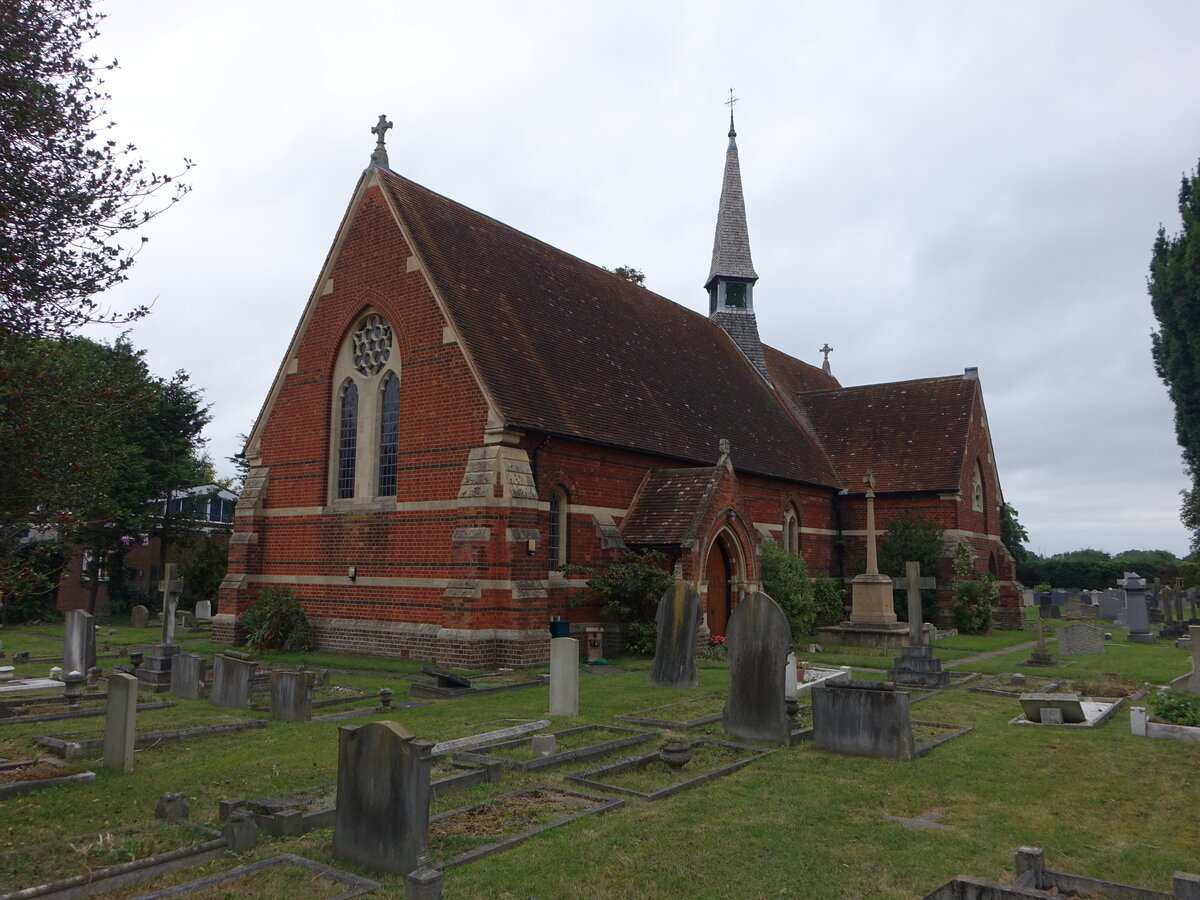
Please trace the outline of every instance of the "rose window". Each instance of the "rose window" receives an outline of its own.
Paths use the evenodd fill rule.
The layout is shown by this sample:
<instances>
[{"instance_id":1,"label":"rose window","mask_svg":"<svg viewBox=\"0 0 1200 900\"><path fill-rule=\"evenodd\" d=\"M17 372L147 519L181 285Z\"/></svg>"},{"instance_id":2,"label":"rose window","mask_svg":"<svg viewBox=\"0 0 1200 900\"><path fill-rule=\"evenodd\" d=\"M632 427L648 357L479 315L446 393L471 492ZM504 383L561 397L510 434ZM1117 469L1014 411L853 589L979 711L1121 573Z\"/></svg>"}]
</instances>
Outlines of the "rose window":
<instances>
[{"instance_id":1,"label":"rose window","mask_svg":"<svg viewBox=\"0 0 1200 900\"><path fill-rule=\"evenodd\" d=\"M365 376L377 374L385 365L390 357L392 342L392 328L381 316L373 314L366 318L362 326L353 336L353 358L356 369Z\"/></svg>"}]
</instances>

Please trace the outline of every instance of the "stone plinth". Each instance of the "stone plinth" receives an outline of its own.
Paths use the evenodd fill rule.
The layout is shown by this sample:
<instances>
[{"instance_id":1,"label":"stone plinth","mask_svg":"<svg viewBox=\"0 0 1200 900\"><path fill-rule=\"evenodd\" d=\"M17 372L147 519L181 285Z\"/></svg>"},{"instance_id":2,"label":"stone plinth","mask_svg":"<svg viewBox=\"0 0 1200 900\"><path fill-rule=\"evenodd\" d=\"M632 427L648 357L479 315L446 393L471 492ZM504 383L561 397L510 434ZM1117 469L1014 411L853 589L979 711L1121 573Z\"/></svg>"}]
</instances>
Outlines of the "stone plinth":
<instances>
[{"instance_id":1,"label":"stone plinth","mask_svg":"<svg viewBox=\"0 0 1200 900\"><path fill-rule=\"evenodd\" d=\"M144 665L136 670L136 674L143 687L154 692L164 692L170 689L171 675L174 660L180 651L180 647L173 644L169 645L159 644L144 661Z\"/></svg>"},{"instance_id":2,"label":"stone plinth","mask_svg":"<svg viewBox=\"0 0 1200 900\"><path fill-rule=\"evenodd\" d=\"M865 573L857 576L852 580L852 610L849 621L853 625L884 625L897 623L897 618L894 611L893 590L893 581L891 576Z\"/></svg>"},{"instance_id":3,"label":"stone plinth","mask_svg":"<svg viewBox=\"0 0 1200 900\"><path fill-rule=\"evenodd\" d=\"M908 629L905 623L894 622L890 625L857 625L850 622L844 622L838 625L818 628L819 643L835 645L871 647L890 649L902 649L908 641Z\"/></svg>"},{"instance_id":4,"label":"stone plinth","mask_svg":"<svg viewBox=\"0 0 1200 900\"><path fill-rule=\"evenodd\" d=\"M907 646L902 649L901 656L895 660L894 667L888 671L888 681L909 685L916 685L936 687L943 687L949 684L949 673L942 668L942 661L934 655L931 648L923 646Z\"/></svg>"}]
</instances>

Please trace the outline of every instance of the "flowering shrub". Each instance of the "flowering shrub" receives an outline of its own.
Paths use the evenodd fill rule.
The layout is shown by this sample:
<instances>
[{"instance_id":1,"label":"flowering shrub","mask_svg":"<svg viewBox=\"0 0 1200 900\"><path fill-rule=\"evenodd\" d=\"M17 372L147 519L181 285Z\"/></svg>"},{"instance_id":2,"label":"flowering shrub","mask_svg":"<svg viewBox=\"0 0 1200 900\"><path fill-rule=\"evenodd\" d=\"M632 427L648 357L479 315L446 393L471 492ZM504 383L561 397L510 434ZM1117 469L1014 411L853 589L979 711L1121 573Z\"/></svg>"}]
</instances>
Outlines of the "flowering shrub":
<instances>
[{"instance_id":1,"label":"flowering shrub","mask_svg":"<svg viewBox=\"0 0 1200 900\"><path fill-rule=\"evenodd\" d=\"M724 635L717 635L716 634L708 636L708 643L709 647L719 647L724 645L726 639Z\"/></svg>"}]
</instances>

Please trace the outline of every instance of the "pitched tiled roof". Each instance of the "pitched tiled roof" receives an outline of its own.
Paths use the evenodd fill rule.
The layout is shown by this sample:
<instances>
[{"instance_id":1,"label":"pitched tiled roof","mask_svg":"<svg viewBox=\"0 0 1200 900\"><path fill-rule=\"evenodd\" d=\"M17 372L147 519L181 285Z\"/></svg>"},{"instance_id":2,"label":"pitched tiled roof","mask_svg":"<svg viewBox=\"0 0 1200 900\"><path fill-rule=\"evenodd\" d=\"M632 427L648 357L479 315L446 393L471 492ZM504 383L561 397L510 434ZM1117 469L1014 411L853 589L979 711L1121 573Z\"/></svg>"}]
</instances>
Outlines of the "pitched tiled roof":
<instances>
[{"instance_id":1,"label":"pitched tiled roof","mask_svg":"<svg viewBox=\"0 0 1200 900\"><path fill-rule=\"evenodd\" d=\"M762 348L764 356L771 378L779 388L792 394L840 388L840 384L836 378L817 367L801 361L764 344Z\"/></svg>"},{"instance_id":2,"label":"pitched tiled roof","mask_svg":"<svg viewBox=\"0 0 1200 900\"><path fill-rule=\"evenodd\" d=\"M909 491L951 491L959 489L971 414L979 387L979 380L955 376L803 393L798 396L839 475L853 494L864 491L862 479L868 467L874 469L878 492Z\"/></svg>"},{"instance_id":3,"label":"pitched tiled roof","mask_svg":"<svg viewBox=\"0 0 1200 900\"><path fill-rule=\"evenodd\" d=\"M648 474L640 487L633 505L621 526L621 533L627 543L656 545L679 544L695 536L696 524L708 505L707 501L719 480L719 469L715 466L689 469L659 470Z\"/></svg>"},{"instance_id":4,"label":"pitched tiled roof","mask_svg":"<svg viewBox=\"0 0 1200 900\"><path fill-rule=\"evenodd\" d=\"M508 425L645 451L689 462L715 463L720 439L729 437L737 470L827 486L838 484L827 458L812 436L801 428L726 334L707 318L383 169L380 175L432 284L446 303L453 325Z\"/></svg>"}]
</instances>

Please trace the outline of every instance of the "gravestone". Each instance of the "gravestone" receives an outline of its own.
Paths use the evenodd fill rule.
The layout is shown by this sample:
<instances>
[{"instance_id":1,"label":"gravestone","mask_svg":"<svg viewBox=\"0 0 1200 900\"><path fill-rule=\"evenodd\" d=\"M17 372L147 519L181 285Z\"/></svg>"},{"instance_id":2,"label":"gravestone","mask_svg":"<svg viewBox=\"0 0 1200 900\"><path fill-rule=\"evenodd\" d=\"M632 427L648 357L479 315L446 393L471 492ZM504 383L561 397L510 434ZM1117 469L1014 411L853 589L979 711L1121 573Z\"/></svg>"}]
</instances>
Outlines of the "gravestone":
<instances>
[{"instance_id":1,"label":"gravestone","mask_svg":"<svg viewBox=\"0 0 1200 900\"><path fill-rule=\"evenodd\" d=\"M273 717L289 721L307 722L311 719L314 681L316 676L310 672L289 672L273 670L270 674L270 712Z\"/></svg>"},{"instance_id":2,"label":"gravestone","mask_svg":"<svg viewBox=\"0 0 1200 900\"><path fill-rule=\"evenodd\" d=\"M1126 573L1122 583L1126 596L1125 612L1128 630L1127 641L1132 642L1150 644L1154 643L1156 637L1150 632L1146 598L1146 581L1135 573Z\"/></svg>"},{"instance_id":3,"label":"gravestone","mask_svg":"<svg viewBox=\"0 0 1200 900\"><path fill-rule=\"evenodd\" d=\"M766 593L755 592L740 603L729 618L726 643L729 667L729 688L721 724L725 733L740 739L787 745L790 739L790 724L786 709L784 681L787 655L790 650L790 628L786 615Z\"/></svg>"},{"instance_id":4,"label":"gravestone","mask_svg":"<svg viewBox=\"0 0 1200 900\"><path fill-rule=\"evenodd\" d=\"M649 686L660 688L695 688L698 684L696 661L696 634L701 615L700 594L689 584L679 579L660 598L656 614L657 634L656 649L649 676Z\"/></svg>"},{"instance_id":5,"label":"gravestone","mask_svg":"<svg viewBox=\"0 0 1200 900\"><path fill-rule=\"evenodd\" d=\"M561 716L577 716L579 712L579 643L577 639L567 637L551 638L550 645L550 691L549 714Z\"/></svg>"},{"instance_id":6,"label":"gravestone","mask_svg":"<svg viewBox=\"0 0 1200 900\"><path fill-rule=\"evenodd\" d=\"M213 682L210 697L210 702L220 707L244 709L249 705L251 681L255 667L254 662L233 658L223 653L214 657L213 668Z\"/></svg>"},{"instance_id":7,"label":"gravestone","mask_svg":"<svg viewBox=\"0 0 1200 900\"><path fill-rule=\"evenodd\" d=\"M1200 626L1190 625L1189 629L1192 670L1187 679L1183 684L1183 690L1193 694L1200 694Z\"/></svg>"},{"instance_id":8,"label":"gravestone","mask_svg":"<svg viewBox=\"0 0 1200 900\"><path fill-rule=\"evenodd\" d=\"M211 600L198 600L195 606L195 618L200 621L209 621L212 619Z\"/></svg>"},{"instance_id":9,"label":"gravestone","mask_svg":"<svg viewBox=\"0 0 1200 900\"><path fill-rule=\"evenodd\" d=\"M149 613L148 608L143 605L134 605L131 610L131 623L132 627L141 629L148 627L149 621Z\"/></svg>"},{"instance_id":10,"label":"gravestone","mask_svg":"<svg viewBox=\"0 0 1200 900\"><path fill-rule=\"evenodd\" d=\"M1064 618L1073 619L1081 618L1081 601L1079 597L1068 595L1065 600L1062 614Z\"/></svg>"},{"instance_id":11,"label":"gravestone","mask_svg":"<svg viewBox=\"0 0 1200 900\"><path fill-rule=\"evenodd\" d=\"M123 673L113 673L107 679L107 700L103 752L103 765L124 772L131 772L134 766L136 729L135 728L138 682L136 677Z\"/></svg>"},{"instance_id":12,"label":"gravestone","mask_svg":"<svg viewBox=\"0 0 1200 900\"><path fill-rule=\"evenodd\" d=\"M797 697L797 679L798 673L797 660L794 652L789 652L786 657L785 676L784 686L785 688L785 697L793 699Z\"/></svg>"},{"instance_id":13,"label":"gravestone","mask_svg":"<svg viewBox=\"0 0 1200 900\"><path fill-rule=\"evenodd\" d=\"M931 577L921 578L919 562L906 562L906 582L909 630L909 643L901 650L901 656L894 660L894 668L888 671L888 681L934 687L943 687L949 684L949 673L943 670L942 661L933 654L932 648L926 645L923 639L923 622L921 589L936 589L936 579Z\"/></svg>"},{"instance_id":14,"label":"gravestone","mask_svg":"<svg viewBox=\"0 0 1200 900\"><path fill-rule=\"evenodd\" d=\"M422 673L433 677L436 681L436 687L444 689L452 689L464 690L472 688L470 678L452 672L431 667L422 667Z\"/></svg>"},{"instance_id":15,"label":"gravestone","mask_svg":"<svg viewBox=\"0 0 1200 900\"><path fill-rule=\"evenodd\" d=\"M833 685L823 684L813 689L813 741L815 749L847 755L893 759L912 759L916 752L911 723L910 695L887 682L859 681Z\"/></svg>"},{"instance_id":16,"label":"gravestone","mask_svg":"<svg viewBox=\"0 0 1200 900\"><path fill-rule=\"evenodd\" d=\"M1123 610L1124 604L1114 591L1108 590L1100 598L1098 608L1098 618L1105 620L1116 620L1121 614Z\"/></svg>"},{"instance_id":17,"label":"gravestone","mask_svg":"<svg viewBox=\"0 0 1200 900\"><path fill-rule=\"evenodd\" d=\"M1061 712L1062 720L1059 724L1069 723L1074 724L1086 722L1086 717L1078 694L1030 693L1020 695L1020 702L1027 719L1033 722L1041 722L1047 724L1043 713L1044 709L1053 709Z\"/></svg>"},{"instance_id":18,"label":"gravestone","mask_svg":"<svg viewBox=\"0 0 1200 900\"><path fill-rule=\"evenodd\" d=\"M152 690L161 691L169 689L173 660L179 652L179 648L174 639L175 617L175 608L183 586L181 580L175 577L176 564L170 562L165 566L164 577L160 582L160 589L163 599L161 641L151 652L137 672L140 681Z\"/></svg>"},{"instance_id":19,"label":"gravestone","mask_svg":"<svg viewBox=\"0 0 1200 900\"><path fill-rule=\"evenodd\" d=\"M1062 608L1066 603L1068 596L1068 592L1060 589L1055 589L1050 592L1051 604L1056 607Z\"/></svg>"},{"instance_id":20,"label":"gravestone","mask_svg":"<svg viewBox=\"0 0 1200 900\"><path fill-rule=\"evenodd\" d=\"M75 671L85 673L96 664L94 616L83 610L71 610L66 615L64 659L63 669L67 672Z\"/></svg>"},{"instance_id":21,"label":"gravestone","mask_svg":"<svg viewBox=\"0 0 1200 900\"><path fill-rule=\"evenodd\" d=\"M207 657L185 653L180 653L175 657L170 677L170 694L185 699L200 699L203 695L203 689L207 671Z\"/></svg>"},{"instance_id":22,"label":"gravestone","mask_svg":"<svg viewBox=\"0 0 1200 900\"><path fill-rule=\"evenodd\" d=\"M1059 629L1057 633L1058 641L1058 650L1061 655L1087 655L1104 654L1104 630L1097 626L1079 624L1066 626Z\"/></svg>"},{"instance_id":23,"label":"gravestone","mask_svg":"<svg viewBox=\"0 0 1200 900\"><path fill-rule=\"evenodd\" d=\"M1039 619L1037 626L1037 638L1036 647L1029 659L1025 661L1022 665L1029 666L1050 666L1055 665L1055 659L1047 652L1045 641L1045 629L1044 622Z\"/></svg>"},{"instance_id":24,"label":"gravestone","mask_svg":"<svg viewBox=\"0 0 1200 900\"><path fill-rule=\"evenodd\" d=\"M432 744L419 740L396 722L384 721L357 727L339 727L337 791L333 841L334 855L365 868L403 876L417 868L419 858L428 852L428 830Z\"/></svg>"}]
</instances>

